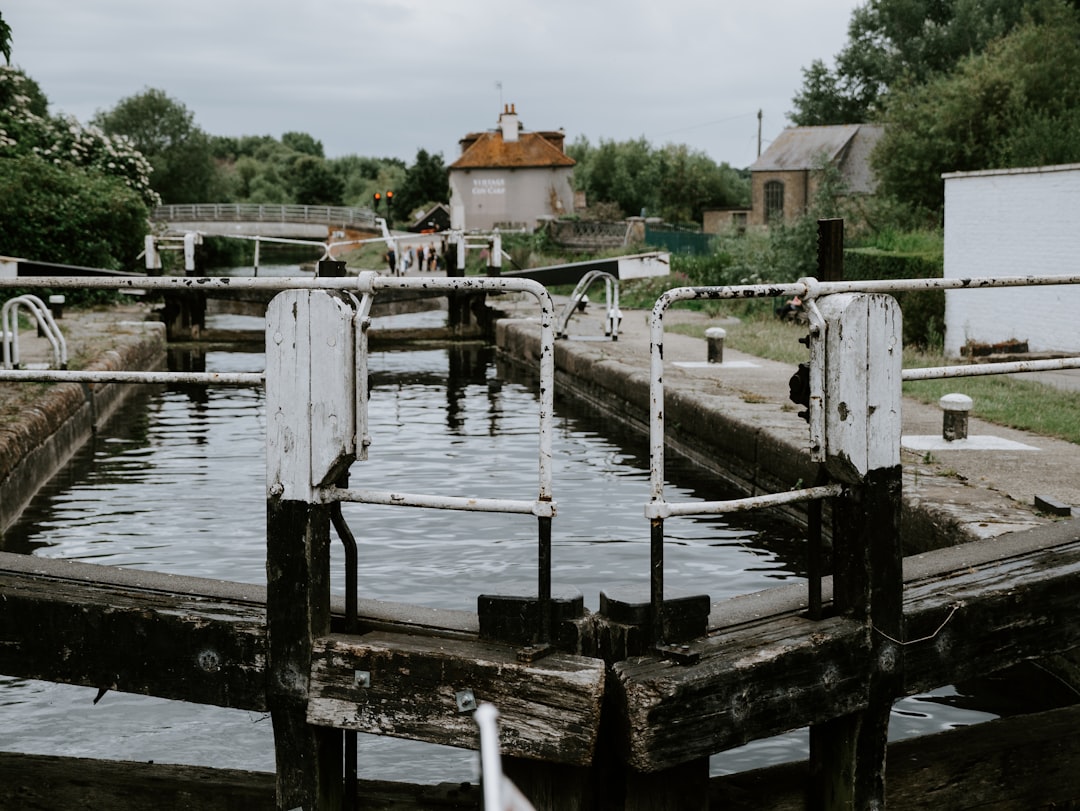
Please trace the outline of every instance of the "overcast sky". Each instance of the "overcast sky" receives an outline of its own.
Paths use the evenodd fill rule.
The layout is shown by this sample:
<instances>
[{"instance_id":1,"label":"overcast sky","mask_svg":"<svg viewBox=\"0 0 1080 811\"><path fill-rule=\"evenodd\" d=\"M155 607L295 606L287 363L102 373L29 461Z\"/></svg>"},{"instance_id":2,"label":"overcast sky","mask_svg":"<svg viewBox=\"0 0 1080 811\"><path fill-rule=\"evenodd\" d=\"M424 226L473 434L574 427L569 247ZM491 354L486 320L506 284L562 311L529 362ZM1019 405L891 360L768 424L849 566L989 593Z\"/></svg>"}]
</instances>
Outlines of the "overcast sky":
<instances>
[{"instance_id":1,"label":"overcast sky","mask_svg":"<svg viewBox=\"0 0 1080 811\"><path fill-rule=\"evenodd\" d=\"M458 140L468 133L494 128L503 105L513 103L526 130L565 129L568 143L583 135L593 144L644 137L656 147L679 142L739 169L757 157L758 109L762 111L762 138L765 145L784 128L805 68L818 57L830 65L844 44L852 12L863 0L365 0L4 0L0 11L12 30L12 62L39 83L52 109L83 121L150 87L160 89L192 111L197 125L212 135L280 135L289 131L307 132L323 144L327 156L398 157L411 164L421 147L451 162L459 155Z\"/></svg>"}]
</instances>

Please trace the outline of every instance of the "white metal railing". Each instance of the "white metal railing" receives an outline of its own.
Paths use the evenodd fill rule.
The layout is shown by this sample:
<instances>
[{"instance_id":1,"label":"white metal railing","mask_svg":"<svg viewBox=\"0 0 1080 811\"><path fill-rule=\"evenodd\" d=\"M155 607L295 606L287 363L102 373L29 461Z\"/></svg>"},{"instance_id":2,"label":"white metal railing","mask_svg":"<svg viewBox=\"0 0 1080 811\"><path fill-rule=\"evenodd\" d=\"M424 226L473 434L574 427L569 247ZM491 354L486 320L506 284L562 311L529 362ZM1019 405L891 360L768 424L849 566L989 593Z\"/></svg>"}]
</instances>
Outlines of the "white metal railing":
<instances>
[{"instance_id":1,"label":"white metal railing","mask_svg":"<svg viewBox=\"0 0 1080 811\"><path fill-rule=\"evenodd\" d=\"M727 501L694 503L684 508L663 504L664 450L663 318L667 309L676 302L697 299L787 298L798 296L811 308L816 298L843 293L885 293L920 290L979 289L1024 286L1047 286L1080 284L1079 275L1029 276L956 279L921 279L821 282L811 277L787 284L676 288L666 291L655 303L650 320L650 503L646 508L647 516L661 514L704 515L730 511ZM902 370L903 380L921 380L938 378L1039 371L1080 367L1080 357L1054 360L955 366ZM805 498L820 498L815 489L805 491ZM749 499L744 509L752 509L753 499Z\"/></svg>"},{"instance_id":2,"label":"white metal railing","mask_svg":"<svg viewBox=\"0 0 1080 811\"><path fill-rule=\"evenodd\" d=\"M332 225L356 225L368 228L375 226L376 214L368 208L296 205L218 203L159 205L153 212L153 220L173 222L231 221L313 223Z\"/></svg>"},{"instance_id":3,"label":"white metal railing","mask_svg":"<svg viewBox=\"0 0 1080 811\"><path fill-rule=\"evenodd\" d=\"M536 500L474 498L359 490L329 486L321 488L317 498L324 503L343 501L456 510L526 514L534 515L541 520L541 557L539 599L545 607L551 599L550 564L550 520L557 512L552 490L552 457L554 394L554 305L545 287L533 280L480 277L457 277L389 278L367 270L354 277L279 278L163 277L113 278L39 277L32 284L50 288L81 288L171 290L336 290L357 293L363 297L356 316L361 323L357 335L358 389L355 400L359 408L356 431L363 449L366 439L366 333L371 296L383 289L411 289L457 291L521 292L533 295L541 306L541 349L539 361L540 390L538 468L539 480ZM0 381L164 383L175 382L215 385L259 385L271 382L262 374L183 373L177 372L0 370ZM0 288L27 285L27 279L0 279ZM541 617L550 617L546 607Z\"/></svg>"},{"instance_id":4,"label":"white metal railing","mask_svg":"<svg viewBox=\"0 0 1080 811\"><path fill-rule=\"evenodd\" d=\"M212 289L219 286L235 290L320 289L350 291L368 298L381 289L468 290L522 291L535 295L541 304L540 403L539 495L536 501L466 498L330 487L323 487L318 497L322 502L353 501L386 505L532 514L544 521L555 515L551 476L554 357L554 310L546 289L537 282L515 278L459 277L388 278L367 270L352 278L254 278L170 277L104 278L51 277L34 279L34 284L49 288L162 289ZM664 419L663 316L673 302L696 299L736 299L754 297L801 297L811 315L811 335L820 320L816 300L845 293L879 293L939 289L984 289L1014 286L1045 286L1080 284L1080 275L1026 276L965 279L922 279L891 281L821 282L809 277L789 284L675 288L663 293L654 306L650 320L650 497L643 512L653 524L652 602L663 602L663 520L668 517L717 515L835 497L843 493L841 484L829 484L743 499L672 504L664 499ZM154 382L175 381L212 384L258 385L265 381L261 375L141 372L65 372L2 370L0 380ZM904 370L900 375L907 380L1080 368L1080 357L1054 360L956 366ZM0 289L26 285L27 279L0 279ZM811 417L811 441L824 428ZM540 588L541 599L550 598L550 580Z\"/></svg>"},{"instance_id":5,"label":"white metal railing","mask_svg":"<svg viewBox=\"0 0 1080 811\"><path fill-rule=\"evenodd\" d=\"M584 309L584 304L588 302L587 291L594 282L603 280L605 287L605 335L610 336L613 341L618 339L618 330L621 323L622 315L619 309L619 280L613 275L605 271L593 270L583 275L576 286L558 318L556 333L556 337L566 337L569 321L578 309Z\"/></svg>"},{"instance_id":6,"label":"white metal railing","mask_svg":"<svg viewBox=\"0 0 1080 811\"><path fill-rule=\"evenodd\" d=\"M54 363L58 369L67 369L67 350L66 341L54 318L50 309L40 298L31 294L24 294L6 301L0 311L0 342L2 342L3 369L12 370L20 366L18 312L20 306L25 307L32 313L42 333L49 341L53 349Z\"/></svg>"},{"instance_id":7,"label":"white metal railing","mask_svg":"<svg viewBox=\"0 0 1080 811\"><path fill-rule=\"evenodd\" d=\"M552 489L552 432L554 389L554 305L546 289L540 283L526 279L477 277L454 277L390 278L366 270L355 277L278 278L260 277L134 277L108 278L66 277L37 277L32 280L16 278L0 278L0 289L32 285L44 288L180 290L252 290L279 291L291 289L338 290L370 295L384 289L405 289L457 291L524 292L536 297L541 307L540 400L539 491L537 502L531 502L527 512L553 514ZM263 384L264 375L185 372L0 370L0 381L162 383L175 382L196 384L249 386ZM448 501L445 509L487 509L494 506L490 500L465 499L463 503ZM331 489L327 493L335 493L344 500L351 500L361 492ZM523 512L523 504L511 502L509 508L498 511ZM387 503L406 505L406 499L386 498Z\"/></svg>"},{"instance_id":8,"label":"white metal railing","mask_svg":"<svg viewBox=\"0 0 1080 811\"><path fill-rule=\"evenodd\" d=\"M479 704L474 713L474 720L478 727L480 739L481 771L483 782L484 811L535 811L534 806L529 802L512 781L503 774L497 720L499 716L497 708L492 704L484 702Z\"/></svg>"},{"instance_id":9,"label":"white metal railing","mask_svg":"<svg viewBox=\"0 0 1080 811\"><path fill-rule=\"evenodd\" d=\"M1056 275L954 279L927 279L821 282L813 278L805 278L789 284L675 288L665 292L654 305L650 322L650 499L643 512L651 524L650 571L650 600L653 616L660 616L664 599L664 521L665 517L715 515L836 497L843 493L843 485L837 483L742 499L671 504L664 499L665 410L664 406L663 317L670 305L678 301L697 299L733 299L757 297L801 297L810 317L810 397L812 404L808 409L811 457L819 461L824 459L825 421L822 404L824 354L821 345L825 323L815 300L828 296L847 293L887 293L918 290L979 289L1022 286L1046 286L1080 284L1080 275ZM1053 360L900 370L900 380L911 380L1037 371L1080 367L1080 357ZM812 575L810 601L812 613L820 607L820 584Z\"/></svg>"}]
</instances>

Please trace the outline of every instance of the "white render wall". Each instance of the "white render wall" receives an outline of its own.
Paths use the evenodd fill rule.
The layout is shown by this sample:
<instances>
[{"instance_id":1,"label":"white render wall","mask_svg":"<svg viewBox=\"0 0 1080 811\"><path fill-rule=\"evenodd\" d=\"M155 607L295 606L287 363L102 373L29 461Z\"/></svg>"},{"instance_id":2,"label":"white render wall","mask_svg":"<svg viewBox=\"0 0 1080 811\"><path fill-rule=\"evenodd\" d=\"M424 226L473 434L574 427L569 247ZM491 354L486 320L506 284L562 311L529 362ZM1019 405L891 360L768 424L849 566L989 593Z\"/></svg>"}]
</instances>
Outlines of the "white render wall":
<instances>
[{"instance_id":1,"label":"white render wall","mask_svg":"<svg viewBox=\"0 0 1080 811\"><path fill-rule=\"evenodd\" d=\"M534 229L539 218L573 214L572 168L566 167L552 168L488 169L450 170L449 177L452 227L470 230L488 230L501 222L521 222L529 229ZM559 201L559 207L554 209L552 205L553 197Z\"/></svg>"},{"instance_id":2,"label":"white render wall","mask_svg":"<svg viewBox=\"0 0 1080 811\"><path fill-rule=\"evenodd\" d=\"M1080 274L1080 163L1061 166L949 174L945 176L944 277L949 278ZM956 357L967 342L991 344L1012 340L1027 340L1031 352L1080 352L1080 285L946 291L945 328L945 352Z\"/></svg>"}]
</instances>

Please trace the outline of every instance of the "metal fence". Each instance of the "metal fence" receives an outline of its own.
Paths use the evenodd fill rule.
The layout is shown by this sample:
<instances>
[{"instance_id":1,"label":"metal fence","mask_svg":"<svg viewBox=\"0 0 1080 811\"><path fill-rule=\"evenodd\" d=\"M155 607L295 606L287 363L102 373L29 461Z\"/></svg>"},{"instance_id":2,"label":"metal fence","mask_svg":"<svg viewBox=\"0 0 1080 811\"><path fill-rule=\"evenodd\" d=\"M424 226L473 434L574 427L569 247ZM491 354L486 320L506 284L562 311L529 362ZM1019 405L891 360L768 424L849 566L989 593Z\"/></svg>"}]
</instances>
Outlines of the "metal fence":
<instances>
[{"instance_id":1,"label":"metal fence","mask_svg":"<svg viewBox=\"0 0 1080 811\"><path fill-rule=\"evenodd\" d=\"M215 203L211 204L190 204L157 206L153 213L153 220L168 222L195 222L216 221L304 223L324 224L334 226L354 226L373 229L376 225L376 215L371 209L327 206L252 204Z\"/></svg>"}]
</instances>

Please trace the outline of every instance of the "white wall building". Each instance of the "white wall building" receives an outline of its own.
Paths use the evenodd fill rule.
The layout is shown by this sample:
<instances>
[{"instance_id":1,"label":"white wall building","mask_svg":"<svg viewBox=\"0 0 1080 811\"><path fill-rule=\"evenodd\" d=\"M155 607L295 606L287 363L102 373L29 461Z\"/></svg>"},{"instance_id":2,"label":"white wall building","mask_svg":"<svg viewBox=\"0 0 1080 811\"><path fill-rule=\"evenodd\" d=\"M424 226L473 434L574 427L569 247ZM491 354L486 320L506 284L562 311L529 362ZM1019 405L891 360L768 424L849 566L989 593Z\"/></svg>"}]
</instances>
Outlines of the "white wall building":
<instances>
[{"instance_id":1,"label":"white wall building","mask_svg":"<svg viewBox=\"0 0 1080 811\"><path fill-rule=\"evenodd\" d=\"M1080 164L945 174L944 277L949 279L978 277L1075 275L1080 268ZM1027 342L1029 351L1080 353L1080 285L946 291L945 326L945 352L956 357L967 343L994 344L1015 340Z\"/></svg>"},{"instance_id":2,"label":"white wall building","mask_svg":"<svg viewBox=\"0 0 1080 811\"><path fill-rule=\"evenodd\" d=\"M574 209L572 174L575 161L564 153L564 132L560 131L529 132L524 130L513 105L508 105L500 115L496 130L470 134L461 140L462 154L449 168L451 227L456 229L489 230L496 227L534 229L540 219L572 214Z\"/></svg>"}]
</instances>

